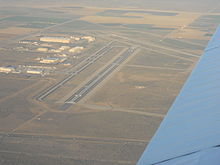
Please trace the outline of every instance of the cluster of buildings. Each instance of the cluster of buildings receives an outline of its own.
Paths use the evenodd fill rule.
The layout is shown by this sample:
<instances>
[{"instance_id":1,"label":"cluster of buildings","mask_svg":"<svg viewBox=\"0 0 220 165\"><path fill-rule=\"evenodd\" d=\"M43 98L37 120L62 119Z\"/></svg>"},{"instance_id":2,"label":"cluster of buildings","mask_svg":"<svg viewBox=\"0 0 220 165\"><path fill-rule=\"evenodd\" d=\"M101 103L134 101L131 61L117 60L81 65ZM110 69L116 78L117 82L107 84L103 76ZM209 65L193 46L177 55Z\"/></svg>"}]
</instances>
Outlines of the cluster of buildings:
<instances>
[{"instance_id":1,"label":"cluster of buildings","mask_svg":"<svg viewBox=\"0 0 220 165\"><path fill-rule=\"evenodd\" d=\"M80 46L71 47L69 46L61 46L60 48L56 49L50 49L46 47L43 47L37 48L37 51L47 53L45 52L54 53L58 53L67 52L77 54L81 53L83 51L84 47Z\"/></svg>"},{"instance_id":2,"label":"cluster of buildings","mask_svg":"<svg viewBox=\"0 0 220 165\"><path fill-rule=\"evenodd\" d=\"M78 54L81 53L84 48L85 47L76 45L76 41L85 40L89 43L94 42L95 40L95 38L91 36L84 36L78 37L74 36L66 37L59 37L49 36L39 37L39 41L31 40L23 40L18 42L21 44L25 44L27 45L22 45L15 48L16 50L21 51L34 51L46 53L62 53L62 52ZM85 45L86 44L82 42L81 44ZM61 47L58 47L59 46Z\"/></svg>"},{"instance_id":3,"label":"cluster of buildings","mask_svg":"<svg viewBox=\"0 0 220 165\"><path fill-rule=\"evenodd\" d=\"M49 67L35 66L21 66L17 67L13 66L4 66L0 67L0 73L7 73L5 74L12 73L23 73L30 74L41 75L43 76L50 73L49 72L54 69L53 67Z\"/></svg>"},{"instance_id":4,"label":"cluster of buildings","mask_svg":"<svg viewBox=\"0 0 220 165\"><path fill-rule=\"evenodd\" d=\"M19 43L18 47L14 48L15 50L20 51L39 52L42 54L41 57L37 57L36 59L38 62L38 66L23 66L19 65L18 67L10 66L4 66L0 67L0 73L22 73L31 74L44 75L48 74L54 70L53 64L64 64L62 65L67 66L71 65L67 59L68 57L75 58L79 58L79 54L84 50L86 45L89 43L93 42L97 39L91 36L85 36L79 35L81 36L71 36L67 37L59 36L61 37L55 36L37 36L40 37L37 42L36 38L35 40L25 40L19 41ZM47 55L43 58L42 55ZM52 67L50 68L44 68L46 67Z\"/></svg>"},{"instance_id":5,"label":"cluster of buildings","mask_svg":"<svg viewBox=\"0 0 220 165\"><path fill-rule=\"evenodd\" d=\"M71 39L66 37L42 37L41 36L40 41L45 42L50 42L63 43L67 43L67 44L71 42Z\"/></svg>"},{"instance_id":6,"label":"cluster of buildings","mask_svg":"<svg viewBox=\"0 0 220 165\"><path fill-rule=\"evenodd\" d=\"M90 43L90 42L94 42L95 40L95 38L91 36L85 36L79 37L71 36L69 37L42 37L41 36L40 41L45 42L50 42L59 43L63 43L68 44L75 41L86 40Z\"/></svg>"}]
</instances>

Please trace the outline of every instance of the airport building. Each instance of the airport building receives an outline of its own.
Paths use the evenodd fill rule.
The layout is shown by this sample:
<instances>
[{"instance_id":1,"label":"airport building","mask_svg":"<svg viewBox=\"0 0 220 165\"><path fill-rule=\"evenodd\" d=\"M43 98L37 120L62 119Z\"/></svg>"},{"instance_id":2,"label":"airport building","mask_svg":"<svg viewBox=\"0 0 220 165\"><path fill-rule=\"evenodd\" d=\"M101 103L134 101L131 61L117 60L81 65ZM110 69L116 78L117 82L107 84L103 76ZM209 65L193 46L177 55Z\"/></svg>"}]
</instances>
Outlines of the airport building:
<instances>
[{"instance_id":1,"label":"airport building","mask_svg":"<svg viewBox=\"0 0 220 165\"><path fill-rule=\"evenodd\" d=\"M68 46L61 46L59 49L59 50L64 51L70 49L70 47Z\"/></svg>"},{"instance_id":2,"label":"airport building","mask_svg":"<svg viewBox=\"0 0 220 165\"><path fill-rule=\"evenodd\" d=\"M81 38L84 39L88 41L89 43L95 41L95 38L90 36L85 36Z\"/></svg>"},{"instance_id":3,"label":"airport building","mask_svg":"<svg viewBox=\"0 0 220 165\"><path fill-rule=\"evenodd\" d=\"M59 58L52 57L49 57L41 59L40 63L48 64L53 63L55 63L59 61Z\"/></svg>"},{"instance_id":4,"label":"airport building","mask_svg":"<svg viewBox=\"0 0 220 165\"><path fill-rule=\"evenodd\" d=\"M47 52L48 50L48 48L38 48L37 51L43 52Z\"/></svg>"},{"instance_id":5,"label":"airport building","mask_svg":"<svg viewBox=\"0 0 220 165\"><path fill-rule=\"evenodd\" d=\"M29 68L27 71L28 74L39 74L43 75L44 73L44 69L36 68Z\"/></svg>"},{"instance_id":6,"label":"airport building","mask_svg":"<svg viewBox=\"0 0 220 165\"><path fill-rule=\"evenodd\" d=\"M62 57L67 57L67 55L65 54L58 54L55 56Z\"/></svg>"},{"instance_id":7,"label":"airport building","mask_svg":"<svg viewBox=\"0 0 220 165\"><path fill-rule=\"evenodd\" d=\"M15 71L15 67L11 66L7 66L5 67L0 67L0 72L4 73L8 73L13 72Z\"/></svg>"},{"instance_id":8,"label":"airport building","mask_svg":"<svg viewBox=\"0 0 220 165\"><path fill-rule=\"evenodd\" d=\"M70 38L76 41L79 41L81 39L78 37L71 36Z\"/></svg>"},{"instance_id":9,"label":"airport building","mask_svg":"<svg viewBox=\"0 0 220 165\"><path fill-rule=\"evenodd\" d=\"M71 53L81 53L81 52L84 48L85 47L81 47L77 46L77 47L72 48L68 51Z\"/></svg>"},{"instance_id":10,"label":"airport building","mask_svg":"<svg viewBox=\"0 0 220 165\"><path fill-rule=\"evenodd\" d=\"M58 49L50 49L49 52L58 53L62 52L62 50Z\"/></svg>"},{"instance_id":11,"label":"airport building","mask_svg":"<svg viewBox=\"0 0 220 165\"><path fill-rule=\"evenodd\" d=\"M40 41L45 42L49 42L64 43L70 43L71 39L70 38L62 37L42 37L41 36Z\"/></svg>"}]
</instances>

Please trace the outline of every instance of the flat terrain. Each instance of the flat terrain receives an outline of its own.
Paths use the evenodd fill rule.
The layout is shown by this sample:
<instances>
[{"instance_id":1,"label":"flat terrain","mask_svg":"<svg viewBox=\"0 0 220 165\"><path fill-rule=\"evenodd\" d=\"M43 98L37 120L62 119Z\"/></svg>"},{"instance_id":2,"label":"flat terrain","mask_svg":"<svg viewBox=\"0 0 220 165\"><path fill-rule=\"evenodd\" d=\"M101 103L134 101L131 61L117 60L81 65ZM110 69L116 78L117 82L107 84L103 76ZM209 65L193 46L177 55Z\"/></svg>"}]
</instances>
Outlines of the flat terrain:
<instances>
[{"instance_id":1,"label":"flat terrain","mask_svg":"<svg viewBox=\"0 0 220 165\"><path fill-rule=\"evenodd\" d=\"M33 1L7 2L0 0L0 68L0 102L0 165L36 165L40 164L51 165L134 165L137 161L169 109L202 53L220 20L220 8L218 3L214 0L204 5L189 1L180 2L173 6L173 0L165 2L144 1L140 0L134 1L123 1L119 4L115 1L89 1L73 1L57 2L52 4L48 0L43 3ZM69 44L62 41L50 42L41 41L46 35L56 40L69 39ZM73 47L81 50L78 52L70 52ZM44 60L54 61L44 63ZM4 71L4 67L10 71ZM17 7L12 7L12 3Z\"/></svg>"}]
</instances>

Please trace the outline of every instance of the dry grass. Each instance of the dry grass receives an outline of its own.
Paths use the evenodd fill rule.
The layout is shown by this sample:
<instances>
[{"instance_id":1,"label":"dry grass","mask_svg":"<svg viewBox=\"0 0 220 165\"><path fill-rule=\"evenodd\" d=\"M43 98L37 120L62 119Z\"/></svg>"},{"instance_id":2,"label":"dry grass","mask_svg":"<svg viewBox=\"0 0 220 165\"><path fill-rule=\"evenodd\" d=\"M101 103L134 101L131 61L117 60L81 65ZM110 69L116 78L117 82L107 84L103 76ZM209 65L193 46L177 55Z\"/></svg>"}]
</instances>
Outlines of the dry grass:
<instances>
[{"instance_id":1,"label":"dry grass","mask_svg":"<svg viewBox=\"0 0 220 165\"><path fill-rule=\"evenodd\" d=\"M128 14L124 14L124 16L135 16L138 18L120 17L101 16L87 16L80 19L82 20L94 23L112 23L131 24L152 24L156 26L163 27L179 27L190 24L191 23L197 18L198 18L199 14L193 13L181 13L176 16L161 16L148 14L142 13L126 13Z\"/></svg>"},{"instance_id":2,"label":"dry grass","mask_svg":"<svg viewBox=\"0 0 220 165\"><path fill-rule=\"evenodd\" d=\"M0 33L0 40L4 40L17 36L14 34L10 34L4 33Z\"/></svg>"},{"instance_id":3,"label":"dry grass","mask_svg":"<svg viewBox=\"0 0 220 165\"><path fill-rule=\"evenodd\" d=\"M1 28L0 33L4 34L2 33L4 33L8 35L15 34L15 35L26 34L37 30L35 29L28 28L16 27L8 27L10 28L2 29Z\"/></svg>"},{"instance_id":4,"label":"dry grass","mask_svg":"<svg viewBox=\"0 0 220 165\"><path fill-rule=\"evenodd\" d=\"M205 36L206 32L201 31L193 29L187 28L186 29L182 29L178 31L176 31L168 36L170 37L168 38L176 38L191 39L206 39L209 37Z\"/></svg>"}]
</instances>

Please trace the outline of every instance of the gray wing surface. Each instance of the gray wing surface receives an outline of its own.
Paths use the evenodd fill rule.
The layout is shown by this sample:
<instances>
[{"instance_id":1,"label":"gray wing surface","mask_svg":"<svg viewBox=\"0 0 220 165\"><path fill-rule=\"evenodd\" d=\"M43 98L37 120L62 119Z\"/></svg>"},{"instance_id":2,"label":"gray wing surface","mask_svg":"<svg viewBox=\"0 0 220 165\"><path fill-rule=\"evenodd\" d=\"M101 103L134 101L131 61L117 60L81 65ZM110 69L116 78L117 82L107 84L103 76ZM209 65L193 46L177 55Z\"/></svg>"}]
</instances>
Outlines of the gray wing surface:
<instances>
[{"instance_id":1,"label":"gray wing surface","mask_svg":"<svg viewBox=\"0 0 220 165\"><path fill-rule=\"evenodd\" d=\"M138 165L192 165L220 165L220 26L213 36L203 54L189 77L183 87L154 136L142 155L137 164Z\"/></svg>"}]
</instances>

